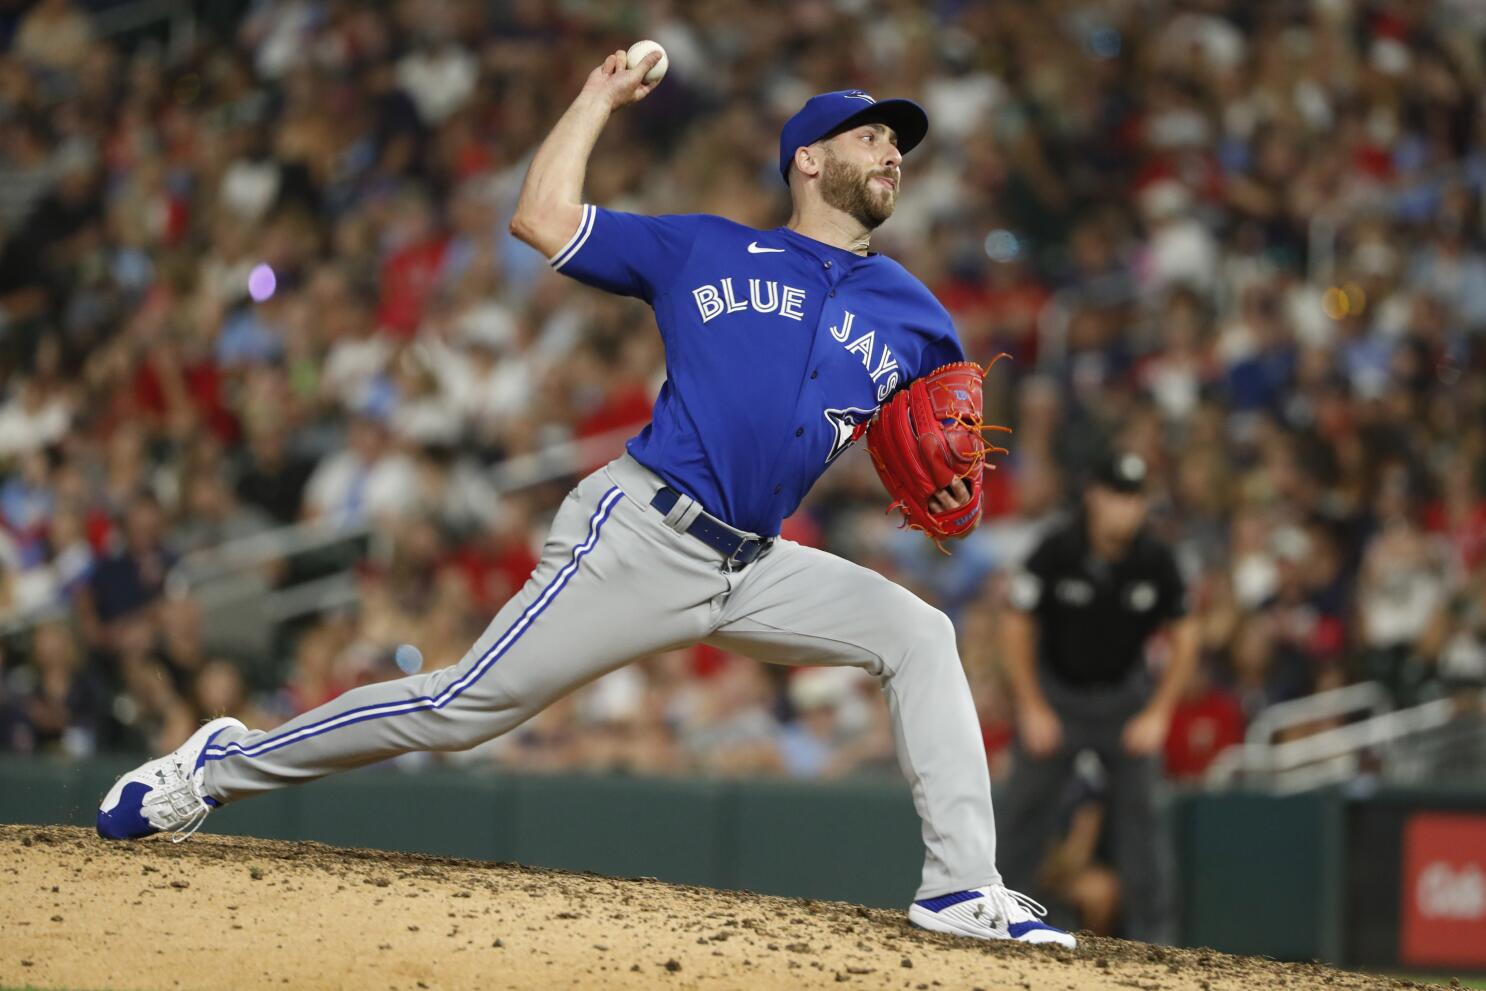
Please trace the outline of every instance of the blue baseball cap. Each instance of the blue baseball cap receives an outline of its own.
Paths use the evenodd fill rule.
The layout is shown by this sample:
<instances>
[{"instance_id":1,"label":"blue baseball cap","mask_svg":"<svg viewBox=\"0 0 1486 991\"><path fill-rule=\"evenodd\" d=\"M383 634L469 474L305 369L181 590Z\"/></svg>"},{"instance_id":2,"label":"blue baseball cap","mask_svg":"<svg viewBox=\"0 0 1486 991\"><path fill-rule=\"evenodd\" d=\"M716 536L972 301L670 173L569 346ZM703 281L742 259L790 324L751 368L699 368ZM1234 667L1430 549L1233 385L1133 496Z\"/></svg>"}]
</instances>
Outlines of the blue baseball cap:
<instances>
[{"instance_id":1,"label":"blue baseball cap","mask_svg":"<svg viewBox=\"0 0 1486 991\"><path fill-rule=\"evenodd\" d=\"M789 169L795 152L799 147L808 146L837 131L864 123L881 123L891 127L896 132L899 152L905 155L923 140L928 130L928 115L918 104L906 99L893 99L878 101L862 90L854 89L824 93L813 97L783 126L780 138L780 173L788 185Z\"/></svg>"}]
</instances>

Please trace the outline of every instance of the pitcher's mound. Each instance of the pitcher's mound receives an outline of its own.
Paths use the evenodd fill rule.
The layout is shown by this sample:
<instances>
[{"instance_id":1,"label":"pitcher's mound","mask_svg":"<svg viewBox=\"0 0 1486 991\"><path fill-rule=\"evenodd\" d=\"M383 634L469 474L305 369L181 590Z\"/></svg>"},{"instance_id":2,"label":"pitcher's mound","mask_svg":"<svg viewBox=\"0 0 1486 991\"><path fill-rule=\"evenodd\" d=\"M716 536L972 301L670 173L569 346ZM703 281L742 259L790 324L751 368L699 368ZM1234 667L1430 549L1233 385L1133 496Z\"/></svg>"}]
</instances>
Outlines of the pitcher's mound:
<instances>
[{"instance_id":1,"label":"pitcher's mound","mask_svg":"<svg viewBox=\"0 0 1486 991\"><path fill-rule=\"evenodd\" d=\"M696 988L796 989L846 986L905 989L1111 989L1246 991L1269 988L1381 989L1402 986L1400 982L1305 966L1084 937L1077 952L976 942L910 928L903 913L855 906L435 857L204 835L176 845L160 837L133 843L105 842L80 827L0 826L0 987L66 988L71 991L309 989Z\"/></svg>"}]
</instances>

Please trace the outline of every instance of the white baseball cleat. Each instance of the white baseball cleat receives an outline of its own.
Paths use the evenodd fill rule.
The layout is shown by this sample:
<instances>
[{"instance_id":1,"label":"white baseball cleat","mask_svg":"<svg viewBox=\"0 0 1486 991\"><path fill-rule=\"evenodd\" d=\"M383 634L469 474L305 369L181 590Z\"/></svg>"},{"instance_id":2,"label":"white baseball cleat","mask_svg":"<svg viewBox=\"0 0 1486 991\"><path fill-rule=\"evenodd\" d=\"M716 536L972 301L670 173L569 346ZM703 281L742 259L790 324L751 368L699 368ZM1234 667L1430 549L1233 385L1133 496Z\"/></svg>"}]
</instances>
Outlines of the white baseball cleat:
<instances>
[{"instance_id":1,"label":"white baseball cleat","mask_svg":"<svg viewBox=\"0 0 1486 991\"><path fill-rule=\"evenodd\" d=\"M120 778L102 800L97 817L97 833L105 839L133 839L164 831L174 831L173 842L180 842L198 829L217 802L204 794L203 753L212 739L227 727L247 728L239 720L225 717L210 721L197 730L180 748L160 758L149 761Z\"/></svg>"},{"instance_id":2,"label":"white baseball cleat","mask_svg":"<svg viewBox=\"0 0 1486 991\"><path fill-rule=\"evenodd\" d=\"M981 939L1005 939L1032 944L1051 944L1074 950L1077 944L1073 935L1046 924L1041 919L1048 911L1032 898L997 885L916 901L908 909L909 920L924 929Z\"/></svg>"}]
</instances>

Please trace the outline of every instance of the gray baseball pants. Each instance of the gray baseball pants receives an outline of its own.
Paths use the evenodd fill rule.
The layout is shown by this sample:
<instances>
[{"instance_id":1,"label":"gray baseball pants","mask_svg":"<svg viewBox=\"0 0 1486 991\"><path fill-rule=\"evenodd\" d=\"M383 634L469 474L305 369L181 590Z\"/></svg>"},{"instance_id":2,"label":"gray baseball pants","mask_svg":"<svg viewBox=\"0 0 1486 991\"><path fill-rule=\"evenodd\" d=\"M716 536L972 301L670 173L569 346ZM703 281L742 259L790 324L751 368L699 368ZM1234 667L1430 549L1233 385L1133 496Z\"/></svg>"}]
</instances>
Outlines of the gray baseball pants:
<instances>
[{"instance_id":1,"label":"gray baseball pants","mask_svg":"<svg viewBox=\"0 0 1486 991\"><path fill-rule=\"evenodd\" d=\"M771 663L858 666L880 679L893 722L898 758L921 818L926 855L918 899L1001 882L995 864L996 838L987 765L978 720L957 651L954 628L946 615L877 573L824 552L782 540L746 568L728 573L719 553L665 521L686 518L686 496L666 518L648 503L663 481L626 454L587 477L566 498L556 515L535 572L457 665L388 682L359 687L270 731L224 731L205 752L204 781L208 796L223 803L414 751L459 751L508 732L564 694L639 657L702 641Z\"/></svg>"}]
</instances>

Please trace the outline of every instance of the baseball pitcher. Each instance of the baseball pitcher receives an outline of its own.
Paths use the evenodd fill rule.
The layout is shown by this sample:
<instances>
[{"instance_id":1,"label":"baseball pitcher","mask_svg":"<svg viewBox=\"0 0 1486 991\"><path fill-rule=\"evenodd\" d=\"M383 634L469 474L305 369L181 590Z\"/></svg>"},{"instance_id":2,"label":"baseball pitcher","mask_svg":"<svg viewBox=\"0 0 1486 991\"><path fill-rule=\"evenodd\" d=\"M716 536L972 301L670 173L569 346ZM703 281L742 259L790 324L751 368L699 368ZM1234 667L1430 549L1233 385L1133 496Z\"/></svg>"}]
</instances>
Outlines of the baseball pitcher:
<instances>
[{"instance_id":1,"label":"baseball pitcher","mask_svg":"<svg viewBox=\"0 0 1486 991\"><path fill-rule=\"evenodd\" d=\"M986 758L952 625L944 614L872 570L778 537L780 525L841 452L865 434L875 465L907 523L938 539L968 532L979 520L982 461L989 448L981 434L982 369L966 361L949 315L926 287L894 261L870 250L871 233L893 214L904 158L925 136L929 121L920 106L852 90L814 96L784 125L778 167L793 201L787 225L762 231L707 215L642 216L608 210L581 200L588 158L611 113L648 95L655 85L642 82L657 53L628 68L622 50L597 67L534 156L510 229L549 258L553 269L599 290L637 297L651 305L665 349L668 375L647 425L616 460L584 479L560 505L535 573L457 665L356 689L271 731L250 730L234 718L209 721L180 749L121 778L101 802L97 831L107 838L135 838L166 829L187 837L215 807L408 752L462 750L509 731L566 693L638 657L698 642L781 664L853 664L879 678L891 714L899 760L921 819L926 862L908 917L922 927L966 936L1074 946L1073 937L1042 922L1040 905L1002 885Z\"/></svg>"}]
</instances>

